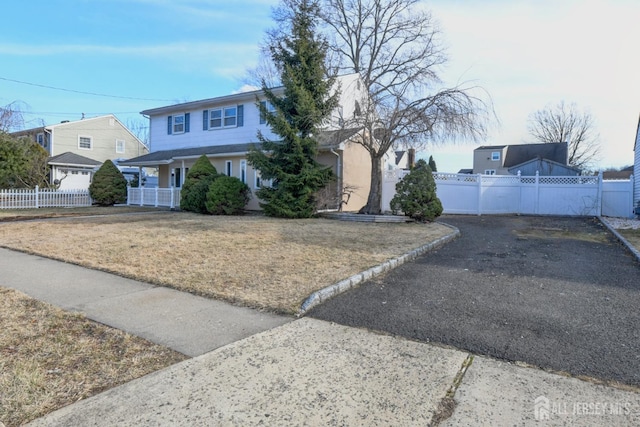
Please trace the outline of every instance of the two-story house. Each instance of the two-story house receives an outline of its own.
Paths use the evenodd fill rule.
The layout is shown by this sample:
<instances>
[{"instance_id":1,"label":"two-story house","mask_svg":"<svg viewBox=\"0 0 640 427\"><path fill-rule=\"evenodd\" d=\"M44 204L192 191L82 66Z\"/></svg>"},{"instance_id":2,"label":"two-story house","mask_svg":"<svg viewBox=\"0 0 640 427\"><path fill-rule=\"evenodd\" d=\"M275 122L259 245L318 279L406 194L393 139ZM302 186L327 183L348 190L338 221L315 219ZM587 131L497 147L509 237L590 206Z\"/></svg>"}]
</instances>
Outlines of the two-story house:
<instances>
[{"instance_id":1,"label":"two-story house","mask_svg":"<svg viewBox=\"0 0 640 427\"><path fill-rule=\"evenodd\" d=\"M59 189L88 189L93 174L102 163L107 160L125 159L139 156L148 153L148 148L125 126L112 114L73 121L64 121L58 124L29 129L13 133L14 136L28 136L49 152L50 179L52 184L59 183Z\"/></svg>"},{"instance_id":2,"label":"two-story house","mask_svg":"<svg viewBox=\"0 0 640 427\"><path fill-rule=\"evenodd\" d=\"M254 191L263 185L259 173L248 164L246 156L252 146L259 148L258 131L271 140L279 140L278 136L272 133L260 111L257 103L267 106L262 90L257 90L145 110L140 113L149 117L152 152L148 154L119 163L126 166L153 167L158 169L158 188L180 187L189 169L202 154L206 155L219 173L237 177ZM358 73L338 77L337 82L340 92L340 102L321 134L316 136L319 142L318 161L332 168L338 180L328 190L335 195L332 200L340 200L344 188L350 188L349 202L342 207L346 210L357 210L366 203L370 182L371 161L368 153L356 140L361 134L360 129L345 129L342 123L358 114L360 109L357 101L363 97L364 89ZM259 202L254 196L246 209L259 209ZM285 93L283 87L272 90L277 95Z\"/></svg>"},{"instance_id":3,"label":"two-story house","mask_svg":"<svg viewBox=\"0 0 640 427\"><path fill-rule=\"evenodd\" d=\"M582 171L567 164L568 154L567 142L562 143L546 143L528 144L485 146L478 147L474 150L473 169L473 174L498 175L517 175L519 171L522 176L531 176L537 173L541 176L579 176Z\"/></svg>"}]
</instances>

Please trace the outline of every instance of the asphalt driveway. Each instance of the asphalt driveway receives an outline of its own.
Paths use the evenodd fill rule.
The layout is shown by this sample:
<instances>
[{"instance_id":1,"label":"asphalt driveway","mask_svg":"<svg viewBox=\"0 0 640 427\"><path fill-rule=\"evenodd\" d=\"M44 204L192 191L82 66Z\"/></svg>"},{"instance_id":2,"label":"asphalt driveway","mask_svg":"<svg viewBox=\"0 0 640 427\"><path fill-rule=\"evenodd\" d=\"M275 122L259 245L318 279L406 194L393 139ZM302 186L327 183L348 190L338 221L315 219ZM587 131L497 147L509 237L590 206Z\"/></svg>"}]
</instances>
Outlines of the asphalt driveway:
<instances>
[{"instance_id":1,"label":"asphalt driveway","mask_svg":"<svg viewBox=\"0 0 640 427\"><path fill-rule=\"evenodd\" d=\"M346 325L377 330L425 342L435 342L508 361L520 361L544 368L640 386L640 265L596 218L480 216L445 216L440 220L460 228L461 237L440 249L368 282L311 310L309 316Z\"/></svg>"}]
</instances>

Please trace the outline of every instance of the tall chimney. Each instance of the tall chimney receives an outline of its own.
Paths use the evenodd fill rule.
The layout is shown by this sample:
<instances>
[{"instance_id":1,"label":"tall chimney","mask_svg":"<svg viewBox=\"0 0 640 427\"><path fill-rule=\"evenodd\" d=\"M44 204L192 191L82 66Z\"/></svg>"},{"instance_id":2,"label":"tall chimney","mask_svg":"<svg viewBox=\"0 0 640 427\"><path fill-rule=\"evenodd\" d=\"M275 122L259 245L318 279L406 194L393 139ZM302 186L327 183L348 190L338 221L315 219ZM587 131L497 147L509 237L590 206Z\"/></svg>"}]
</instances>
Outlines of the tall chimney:
<instances>
[{"instance_id":1,"label":"tall chimney","mask_svg":"<svg viewBox=\"0 0 640 427\"><path fill-rule=\"evenodd\" d=\"M413 168L415 164L415 149L413 148L409 148L408 151L408 166L409 168Z\"/></svg>"}]
</instances>

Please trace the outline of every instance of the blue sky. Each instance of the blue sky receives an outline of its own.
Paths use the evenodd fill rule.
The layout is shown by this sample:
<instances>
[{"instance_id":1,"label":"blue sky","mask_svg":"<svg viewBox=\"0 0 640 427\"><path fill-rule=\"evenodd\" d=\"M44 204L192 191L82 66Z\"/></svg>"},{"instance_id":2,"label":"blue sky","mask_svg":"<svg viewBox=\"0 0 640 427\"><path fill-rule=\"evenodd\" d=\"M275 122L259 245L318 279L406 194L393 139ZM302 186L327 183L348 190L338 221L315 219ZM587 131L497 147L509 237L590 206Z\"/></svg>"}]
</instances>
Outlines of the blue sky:
<instances>
[{"instance_id":1,"label":"blue sky","mask_svg":"<svg viewBox=\"0 0 640 427\"><path fill-rule=\"evenodd\" d=\"M225 95L241 89L246 69L255 64L264 31L272 25L271 10L278 0L237 0L233 2L206 0L32 0L26 8L22 2L7 2L3 7L3 24L0 28L0 105L22 101L28 128L48 124L114 112L123 122L141 117L138 112L145 109L186 101ZM510 144L528 142L526 123L529 113L560 101L573 102L594 115L602 143L601 167L630 165L633 161L633 144L640 111L640 56L637 52L640 41L640 3L636 0L435 0L423 3L439 22L451 61L441 74L447 84L464 81L483 86L491 95L500 123L493 126L484 145ZM471 166L474 144L460 142L427 148L427 153L434 155L440 170L452 171ZM67 89L62 91L34 85ZM97 96L78 92L110 95Z\"/></svg>"}]
</instances>

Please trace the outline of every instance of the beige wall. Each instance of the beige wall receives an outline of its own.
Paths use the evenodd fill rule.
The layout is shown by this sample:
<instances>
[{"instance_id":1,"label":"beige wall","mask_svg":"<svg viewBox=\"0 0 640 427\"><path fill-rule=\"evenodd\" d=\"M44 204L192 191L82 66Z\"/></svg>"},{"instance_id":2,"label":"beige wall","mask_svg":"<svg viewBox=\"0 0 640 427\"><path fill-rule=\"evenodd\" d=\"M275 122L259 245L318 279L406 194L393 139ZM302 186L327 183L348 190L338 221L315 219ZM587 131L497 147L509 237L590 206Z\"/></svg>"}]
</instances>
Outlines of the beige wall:
<instances>
[{"instance_id":1,"label":"beige wall","mask_svg":"<svg viewBox=\"0 0 640 427\"><path fill-rule=\"evenodd\" d=\"M509 173L507 169L502 167L506 150L505 148L497 148L478 149L474 150L473 173L476 174L484 174L486 170L495 170L497 175L508 175ZM500 160L492 160L492 153L500 152Z\"/></svg>"},{"instance_id":2,"label":"beige wall","mask_svg":"<svg viewBox=\"0 0 640 427\"><path fill-rule=\"evenodd\" d=\"M52 126L53 143L51 145L51 155L55 156L66 152L70 152L87 157L100 162L122 158L133 158L147 153L148 151L119 121L112 116L104 116L96 118L88 119ZM91 149L79 148L79 140L80 136L91 138ZM116 152L116 140L126 141L124 152Z\"/></svg>"},{"instance_id":3,"label":"beige wall","mask_svg":"<svg viewBox=\"0 0 640 427\"><path fill-rule=\"evenodd\" d=\"M350 196L349 203L343 206L343 211L357 211L361 208L366 205L371 182L371 160L369 152L361 145L354 142L350 142L346 144L343 154L343 186L348 187L352 187L356 190Z\"/></svg>"}]
</instances>

